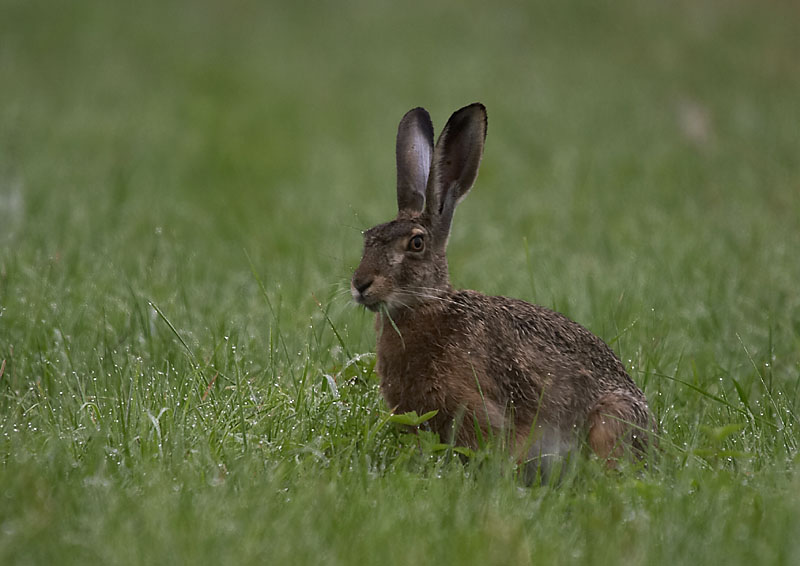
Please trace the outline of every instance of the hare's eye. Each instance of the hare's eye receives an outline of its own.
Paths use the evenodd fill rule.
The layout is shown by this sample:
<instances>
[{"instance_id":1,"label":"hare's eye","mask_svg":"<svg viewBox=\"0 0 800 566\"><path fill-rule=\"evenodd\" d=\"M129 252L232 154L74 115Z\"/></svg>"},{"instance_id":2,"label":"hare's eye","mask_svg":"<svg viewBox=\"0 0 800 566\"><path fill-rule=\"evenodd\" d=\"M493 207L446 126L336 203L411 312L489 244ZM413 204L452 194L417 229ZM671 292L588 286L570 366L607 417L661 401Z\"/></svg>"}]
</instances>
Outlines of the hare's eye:
<instances>
[{"instance_id":1,"label":"hare's eye","mask_svg":"<svg viewBox=\"0 0 800 566\"><path fill-rule=\"evenodd\" d=\"M422 235L417 234L409 240L408 249L415 252L421 252L424 248L424 241Z\"/></svg>"}]
</instances>

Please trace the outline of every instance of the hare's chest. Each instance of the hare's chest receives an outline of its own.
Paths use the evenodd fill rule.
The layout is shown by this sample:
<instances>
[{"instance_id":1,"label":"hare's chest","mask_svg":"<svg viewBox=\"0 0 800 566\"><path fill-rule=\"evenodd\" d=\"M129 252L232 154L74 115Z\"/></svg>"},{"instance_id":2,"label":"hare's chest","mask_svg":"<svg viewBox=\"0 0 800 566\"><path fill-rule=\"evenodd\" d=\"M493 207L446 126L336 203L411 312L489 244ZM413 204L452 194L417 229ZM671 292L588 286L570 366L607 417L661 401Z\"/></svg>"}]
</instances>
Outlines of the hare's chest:
<instances>
[{"instance_id":1,"label":"hare's chest","mask_svg":"<svg viewBox=\"0 0 800 566\"><path fill-rule=\"evenodd\" d=\"M401 413L411 411L419 413L437 409L442 411L445 407L448 388L444 382L446 377L441 367L441 351L429 342L423 343L418 339L407 335L400 344L396 337L381 336L378 341L376 370L381 380L381 390L389 408Z\"/></svg>"}]
</instances>

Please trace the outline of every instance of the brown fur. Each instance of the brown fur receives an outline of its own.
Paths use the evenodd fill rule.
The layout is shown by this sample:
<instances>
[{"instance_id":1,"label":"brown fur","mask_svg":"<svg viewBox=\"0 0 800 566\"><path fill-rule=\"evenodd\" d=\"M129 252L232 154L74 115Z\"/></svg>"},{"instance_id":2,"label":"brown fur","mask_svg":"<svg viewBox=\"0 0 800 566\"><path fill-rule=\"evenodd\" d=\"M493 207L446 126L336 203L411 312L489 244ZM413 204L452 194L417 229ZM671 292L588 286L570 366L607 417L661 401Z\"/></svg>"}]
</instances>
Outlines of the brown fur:
<instances>
[{"instance_id":1,"label":"brown fur","mask_svg":"<svg viewBox=\"0 0 800 566\"><path fill-rule=\"evenodd\" d=\"M450 284L445 251L454 209L475 182L486 130L485 108L475 103L453 114L433 149L433 129L426 111L417 108L406 115L398 128L398 218L366 231L363 257L350 286L355 300L376 312L377 370L388 406L398 412L439 410L431 425L443 439L476 448L475 422L487 434L513 430L518 452L541 462L570 452L583 438L598 456L609 461L619 458L629 448L638 455L645 451L653 422L645 398L611 348L583 327L550 309L509 298L488 296L472 291L455 291Z\"/></svg>"}]
</instances>

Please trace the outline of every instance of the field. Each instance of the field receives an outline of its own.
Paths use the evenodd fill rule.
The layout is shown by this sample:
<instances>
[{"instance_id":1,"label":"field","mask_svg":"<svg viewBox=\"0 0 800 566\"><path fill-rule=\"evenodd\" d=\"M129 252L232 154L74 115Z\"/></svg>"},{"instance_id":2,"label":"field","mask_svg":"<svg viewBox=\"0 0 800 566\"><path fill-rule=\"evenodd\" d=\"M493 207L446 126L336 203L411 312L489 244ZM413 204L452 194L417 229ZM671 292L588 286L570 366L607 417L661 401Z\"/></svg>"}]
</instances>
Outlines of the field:
<instances>
[{"instance_id":1,"label":"field","mask_svg":"<svg viewBox=\"0 0 800 566\"><path fill-rule=\"evenodd\" d=\"M0 564L798 564L800 559L800 50L800 10L796 2L477 2L144 2L0 0ZM608 341L645 392L660 426L660 450L644 470L629 464L612 473L585 456L558 486L522 487L508 458L493 448L464 461L391 423L375 377L373 316L350 303L348 284L361 253L361 232L395 213L394 137L400 116L415 105L429 108L438 132L452 111L477 99L487 106L490 122L483 164L476 186L457 212L448 251L454 286L527 299L563 312Z\"/></svg>"}]
</instances>

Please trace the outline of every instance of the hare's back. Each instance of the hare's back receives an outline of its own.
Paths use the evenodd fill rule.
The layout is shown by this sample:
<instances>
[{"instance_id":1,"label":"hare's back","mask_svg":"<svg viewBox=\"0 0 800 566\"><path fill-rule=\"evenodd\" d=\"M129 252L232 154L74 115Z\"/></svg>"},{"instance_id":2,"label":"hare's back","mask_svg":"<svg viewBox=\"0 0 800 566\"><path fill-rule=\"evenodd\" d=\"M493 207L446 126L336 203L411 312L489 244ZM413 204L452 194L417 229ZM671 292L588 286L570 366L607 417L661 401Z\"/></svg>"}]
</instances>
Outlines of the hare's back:
<instances>
[{"instance_id":1,"label":"hare's back","mask_svg":"<svg viewBox=\"0 0 800 566\"><path fill-rule=\"evenodd\" d=\"M451 309L456 312L466 332L471 334L471 348L483 347L489 367L502 368L512 381L539 381L531 385L540 386L546 381L565 386L570 382L597 392L620 388L638 391L618 357L605 342L582 326L556 311L520 300L501 296L488 296L472 291L459 291L452 296Z\"/></svg>"}]
</instances>

